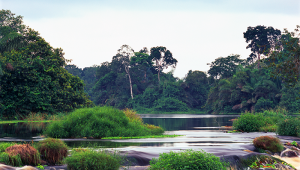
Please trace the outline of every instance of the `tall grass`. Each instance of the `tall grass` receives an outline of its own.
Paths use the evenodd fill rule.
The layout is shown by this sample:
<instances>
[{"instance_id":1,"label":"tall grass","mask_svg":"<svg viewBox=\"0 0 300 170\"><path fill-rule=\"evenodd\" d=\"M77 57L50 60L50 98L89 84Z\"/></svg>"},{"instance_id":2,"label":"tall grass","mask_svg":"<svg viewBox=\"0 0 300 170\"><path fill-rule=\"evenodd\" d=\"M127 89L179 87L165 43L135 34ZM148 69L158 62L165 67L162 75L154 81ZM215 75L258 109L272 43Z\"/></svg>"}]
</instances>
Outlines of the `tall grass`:
<instances>
[{"instance_id":1,"label":"tall grass","mask_svg":"<svg viewBox=\"0 0 300 170\"><path fill-rule=\"evenodd\" d=\"M67 115L61 118L63 120L53 122L46 128L45 133L47 136L57 138L72 138L91 137L95 138L112 137L118 136L121 137L142 136L153 135L160 135L165 131L160 127L150 126L143 123L142 119L138 117L135 112L128 110L123 111L110 107L102 107L84 108L78 109Z\"/></svg>"}]
</instances>

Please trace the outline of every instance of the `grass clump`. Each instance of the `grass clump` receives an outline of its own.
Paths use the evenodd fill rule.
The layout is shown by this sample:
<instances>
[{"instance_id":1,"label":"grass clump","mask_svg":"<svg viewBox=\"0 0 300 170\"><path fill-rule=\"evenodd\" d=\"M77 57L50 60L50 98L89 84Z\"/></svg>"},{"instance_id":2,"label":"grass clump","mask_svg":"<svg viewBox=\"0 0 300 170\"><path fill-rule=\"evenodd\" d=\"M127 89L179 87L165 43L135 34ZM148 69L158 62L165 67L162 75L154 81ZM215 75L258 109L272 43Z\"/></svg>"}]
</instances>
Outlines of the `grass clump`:
<instances>
[{"instance_id":1,"label":"grass clump","mask_svg":"<svg viewBox=\"0 0 300 170\"><path fill-rule=\"evenodd\" d=\"M284 120L283 120L279 123L277 131L278 135L289 136L296 136L300 137L300 119L298 118L292 117L294 118L289 117L291 118L288 118Z\"/></svg>"},{"instance_id":2,"label":"grass clump","mask_svg":"<svg viewBox=\"0 0 300 170\"><path fill-rule=\"evenodd\" d=\"M67 165L68 170L98 170L102 169L113 170L118 170L120 166L122 161L122 157L119 155L115 153L111 153L103 151L97 151L90 149L73 149L70 157L65 158L65 162Z\"/></svg>"},{"instance_id":3,"label":"grass clump","mask_svg":"<svg viewBox=\"0 0 300 170\"><path fill-rule=\"evenodd\" d=\"M5 149L5 153L3 154L2 152L1 157L1 159L4 159L4 163L5 162L9 165L15 166L30 165L36 166L36 165L40 164L40 155L38 151L33 147L29 144L16 144L14 145L9 147ZM8 157L10 159L7 159L7 155Z\"/></svg>"},{"instance_id":4,"label":"grass clump","mask_svg":"<svg viewBox=\"0 0 300 170\"><path fill-rule=\"evenodd\" d=\"M203 150L199 151L187 150L184 151L176 152L171 151L170 153L166 153L160 154L159 158L157 159L153 158L150 162L151 168L150 166L150 170L170 169L175 170L188 169L192 170L196 169L215 170L226 170L230 163L226 163L219 160L221 159L212 154L204 152Z\"/></svg>"},{"instance_id":5,"label":"grass clump","mask_svg":"<svg viewBox=\"0 0 300 170\"><path fill-rule=\"evenodd\" d=\"M282 144L278 138L270 136L259 136L261 137L257 137L253 140L253 144L256 148L260 148L261 149L270 151L274 153L279 152L281 152L284 148L283 144Z\"/></svg>"},{"instance_id":6,"label":"grass clump","mask_svg":"<svg viewBox=\"0 0 300 170\"><path fill-rule=\"evenodd\" d=\"M67 146L62 140L50 138L48 138L38 142L36 146L40 153L43 160L44 160L49 163L47 164L53 165L57 164L62 163L62 160L66 157L68 152L68 148Z\"/></svg>"},{"instance_id":7,"label":"grass clump","mask_svg":"<svg viewBox=\"0 0 300 170\"><path fill-rule=\"evenodd\" d=\"M102 107L84 108L78 109L62 118L62 120L53 122L46 128L45 133L48 137L63 138L74 138L91 137L100 139L104 137L111 137L115 136L124 137L138 136L157 135L161 134L165 131L160 127L154 128L144 124L132 111L125 110L125 112L114 108L104 106L106 107Z\"/></svg>"}]
</instances>

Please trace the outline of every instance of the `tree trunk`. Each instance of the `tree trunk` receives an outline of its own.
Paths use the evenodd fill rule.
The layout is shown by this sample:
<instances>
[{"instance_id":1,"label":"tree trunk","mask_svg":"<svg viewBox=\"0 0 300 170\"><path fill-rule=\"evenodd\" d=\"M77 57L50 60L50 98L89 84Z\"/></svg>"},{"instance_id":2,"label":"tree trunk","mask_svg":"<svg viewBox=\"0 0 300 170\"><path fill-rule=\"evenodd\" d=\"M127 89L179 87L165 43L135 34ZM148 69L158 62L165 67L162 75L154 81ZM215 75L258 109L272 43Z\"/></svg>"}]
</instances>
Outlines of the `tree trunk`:
<instances>
[{"instance_id":1,"label":"tree trunk","mask_svg":"<svg viewBox=\"0 0 300 170\"><path fill-rule=\"evenodd\" d=\"M258 70L260 67L260 53L258 53Z\"/></svg>"},{"instance_id":2,"label":"tree trunk","mask_svg":"<svg viewBox=\"0 0 300 170\"><path fill-rule=\"evenodd\" d=\"M129 72L129 68L125 66L125 70L129 77L130 87L131 97L133 100L133 95L132 86L131 77Z\"/></svg>"}]
</instances>

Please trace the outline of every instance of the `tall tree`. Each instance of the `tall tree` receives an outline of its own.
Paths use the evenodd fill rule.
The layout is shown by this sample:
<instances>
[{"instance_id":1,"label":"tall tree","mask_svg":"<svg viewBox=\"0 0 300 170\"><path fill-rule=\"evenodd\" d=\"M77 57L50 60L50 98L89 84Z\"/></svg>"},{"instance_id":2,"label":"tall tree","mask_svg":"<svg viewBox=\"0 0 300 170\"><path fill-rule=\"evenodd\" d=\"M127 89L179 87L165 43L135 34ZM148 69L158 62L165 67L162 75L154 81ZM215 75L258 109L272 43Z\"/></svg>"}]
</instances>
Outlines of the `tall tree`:
<instances>
[{"instance_id":1,"label":"tall tree","mask_svg":"<svg viewBox=\"0 0 300 170\"><path fill-rule=\"evenodd\" d=\"M282 34L281 42L280 46L276 46L281 49L283 50L279 51L274 51L271 53L269 58L270 64L268 67L272 70L271 75L274 77L280 78L284 83L287 87L290 86L294 86L298 83L300 76L300 33L299 29L300 27L298 24L294 32L289 32L285 29L283 36Z\"/></svg>"},{"instance_id":2,"label":"tall tree","mask_svg":"<svg viewBox=\"0 0 300 170\"><path fill-rule=\"evenodd\" d=\"M172 53L168 50L167 51L166 47L159 46L157 47L152 47L150 51L151 51L151 55L150 55L153 59L154 63L155 61L155 66L157 67L158 71L158 79L160 83L160 73L165 67L167 70L168 66L172 66L174 68L176 67L177 61L174 57L173 59Z\"/></svg>"},{"instance_id":3,"label":"tall tree","mask_svg":"<svg viewBox=\"0 0 300 170\"><path fill-rule=\"evenodd\" d=\"M258 67L259 69L260 62L260 58L261 54L268 54L272 48L274 48L275 45L277 41L281 34L281 31L272 27L267 27L259 25L255 27L248 27L246 32L244 32L244 39L245 37L247 43L250 42L246 48L246 49L251 48L252 54L251 53L251 58L255 58L258 57Z\"/></svg>"},{"instance_id":4,"label":"tall tree","mask_svg":"<svg viewBox=\"0 0 300 170\"><path fill-rule=\"evenodd\" d=\"M241 60L239 55L231 55L227 57L220 57L216 59L215 60L215 61L210 64L210 69L208 70L208 74L209 74L216 79L223 78L228 78L234 75L238 66L238 65L245 64L245 62L242 58Z\"/></svg>"},{"instance_id":5,"label":"tall tree","mask_svg":"<svg viewBox=\"0 0 300 170\"><path fill-rule=\"evenodd\" d=\"M129 69L130 69L130 60L133 55L134 57L134 50L128 45L122 45L118 51L119 56L119 60L121 61L124 67L129 79L130 87L131 98L133 99L132 84L132 82Z\"/></svg>"}]
</instances>

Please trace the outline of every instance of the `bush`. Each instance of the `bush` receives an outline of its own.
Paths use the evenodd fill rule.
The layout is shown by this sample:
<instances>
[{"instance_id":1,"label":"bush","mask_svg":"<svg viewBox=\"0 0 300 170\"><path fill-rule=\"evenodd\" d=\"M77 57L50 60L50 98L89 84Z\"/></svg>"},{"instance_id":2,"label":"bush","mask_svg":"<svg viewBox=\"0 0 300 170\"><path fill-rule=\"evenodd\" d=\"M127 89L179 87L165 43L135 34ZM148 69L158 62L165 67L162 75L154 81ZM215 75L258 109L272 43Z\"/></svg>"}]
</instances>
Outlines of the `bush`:
<instances>
[{"instance_id":1,"label":"bush","mask_svg":"<svg viewBox=\"0 0 300 170\"><path fill-rule=\"evenodd\" d=\"M40 164L40 157L39 152L33 147L29 145L31 144L21 144L23 145L16 144L5 149L5 152L8 154L9 158L9 164L13 166L30 165L35 165L33 166ZM1 156L3 156L4 160L5 158L5 154Z\"/></svg>"},{"instance_id":2,"label":"bush","mask_svg":"<svg viewBox=\"0 0 300 170\"><path fill-rule=\"evenodd\" d=\"M165 112L180 111L188 111L188 106L183 102L175 98L167 97L169 98L162 98L155 101L155 105L154 110L159 111Z\"/></svg>"},{"instance_id":3,"label":"bush","mask_svg":"<svg viewBox=\"0 0 300 170\"><path fill-rule=\"evenodd\" d=\"M278 135L291 136L296 136L300 137L300 122L299 118L296 118L292 117L294 118L289 118L282 121L278 124L278 128L277 131Z\"/></svg>"},{"instance_id":4,"label":"bush","mask_svg":"<svg viewBox=\"0 0 300 170\"><path fill-rule=\"evenodd\" d=\"M275 104L273 103L274 102L268 99L266 99L262 97L258 99L255 105L255 111L262 111L268 109L274 108L275 106Z\"/></svg>"},{"instance_id":5,"label":"bush","mask_svg":"<svg viewBox=\"0 0 300 170\"><path fill-rule=\"evenodd\" d=\"M66 144L62 141L58 139L48 138L38 142L37 147L37 148L39 151L43 160L47 161L50 165L54 165L58 163L61 163L64 157L65 158L67 155L68 149Z\"/></svg>"},{"instance_id":6,"label":"bush","mask_svg":"<svg viewBox=\"0 0 300 170\"><path fill-rule=\"evenodd\" d=\"M270 136L259 136L261 137L256 137L253 141L253 145L257 148L261 149L268 150L274 153L279 152L281 152L284 148L284 147L278 138Z\"/></svg>"},{"instance_id":7,"label":"bush","mask_svg":"<svg viewBox=\"0 0 300 170\"><path fill-rule=\"evenodd\" d=\"M62 118L62 120L51 123L45 130L45 134L50 137L63 138L72 138L91 137L95 138L110 137L121 137L142 136L151 135L157 131L153 131L145 126L142 121L133 111L125 110L125 114L123 111L110 107L95 107L93 108L86 108L78 109L66 116ZM128 117L125 115L127 113Z\"/></svg>"},{"instance_id":8,"label":"bush","mask_svg":"<svg viewBox=\"0 0 300 170\"><path fill-rule=\"evenodd\" d=\"M216 170L226 169L229 165L228 163L221 162L219 157L217 157L213 154L207 153L202 150L201 151L185 150L186 151L175 152L171 151L170 153L166 153L160 154L159 158L157 159L153 158L150 162L151 168L150 166L150 170L171 169L175 170L188 169L194 170L195 169Z\"/></svg>"},{"instance_id":9,"label":"bush","mask_svg":"<svg viewBox=\"0 0 300 170\"><path fill-rule=\"evenodd\" d=\"M87 149L83 149L85 150L73 150L71 156L66 158L65 162L67 165L68 170L99 170L103 169L112 170L118 170L120 166L120 163L121 157L116 155L116 154L107 153L104 151L100 151L98 152L93 150Z\"/></svg>"},{"instance_id":10,"label":"bush","mask_svg":"<svg viewBox=\"0 0 300 170\"><path fill-rule=\"evenodd\" d=\"M237 119L233 122L233 126L235 130L237 130L247 132L254 132L259 131L260 128L264 126L264 119L262 115L263 114L244 113L246 114L243 114Z\"/></svg>"}]
</instances>

